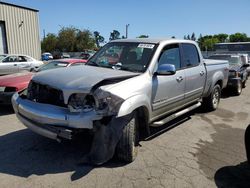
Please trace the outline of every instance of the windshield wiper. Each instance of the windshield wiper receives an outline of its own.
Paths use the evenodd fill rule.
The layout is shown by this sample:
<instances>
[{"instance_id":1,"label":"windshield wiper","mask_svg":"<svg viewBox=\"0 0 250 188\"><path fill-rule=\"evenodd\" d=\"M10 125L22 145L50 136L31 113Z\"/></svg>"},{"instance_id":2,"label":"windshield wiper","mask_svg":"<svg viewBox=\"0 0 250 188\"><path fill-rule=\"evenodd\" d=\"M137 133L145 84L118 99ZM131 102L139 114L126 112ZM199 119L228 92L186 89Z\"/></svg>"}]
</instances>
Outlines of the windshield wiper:
<instances>
[{"instance_id":1,"label":"windshield wiper","mask_svg":"<svg viewBox=\"0 0 250 188\"><path fill-rule=\"evenodd\" d=\"M139 70L135 70L128 67L121 66L121 69L120 70L128 71L133 72L137 72L135 73L141 72Z\"/></svg>"}]
</instances>

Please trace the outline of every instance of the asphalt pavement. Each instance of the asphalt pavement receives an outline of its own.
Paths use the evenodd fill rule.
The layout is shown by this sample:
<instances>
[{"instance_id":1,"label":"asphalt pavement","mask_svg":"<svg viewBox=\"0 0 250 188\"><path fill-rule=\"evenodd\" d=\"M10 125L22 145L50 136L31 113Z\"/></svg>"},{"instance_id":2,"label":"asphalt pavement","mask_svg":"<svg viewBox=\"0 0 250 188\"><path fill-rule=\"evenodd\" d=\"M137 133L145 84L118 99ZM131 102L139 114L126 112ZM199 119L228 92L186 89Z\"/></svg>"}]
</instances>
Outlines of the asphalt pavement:
<instances>
[{"instance_id":1,"label":"asphalt pavement","mask_svg":"<svg viewBox=\"0 0 250 188\"><path fill-rule=\"evenodd\" d=\"M101 187L173 187L250 187L250 168L246 162L246 154L244 144L244 133L247 126L250 122L250 81L240 96L232 96L224 94L218 109L214 112L206 113L200 109L186 115L171 123L166 125L160 129L152 129L153 135L146 140L140 141L139 152L138 156L134 162L129 164L125 164L113 159L104 165L97 167L79 164L82 157L89 151L91 137L86 134L74 141L66 141L61 143L45 138L34 133L24 127L16 118L11 107L0 106L0 187L19 187Z\"/></svg>"}]
</instances>

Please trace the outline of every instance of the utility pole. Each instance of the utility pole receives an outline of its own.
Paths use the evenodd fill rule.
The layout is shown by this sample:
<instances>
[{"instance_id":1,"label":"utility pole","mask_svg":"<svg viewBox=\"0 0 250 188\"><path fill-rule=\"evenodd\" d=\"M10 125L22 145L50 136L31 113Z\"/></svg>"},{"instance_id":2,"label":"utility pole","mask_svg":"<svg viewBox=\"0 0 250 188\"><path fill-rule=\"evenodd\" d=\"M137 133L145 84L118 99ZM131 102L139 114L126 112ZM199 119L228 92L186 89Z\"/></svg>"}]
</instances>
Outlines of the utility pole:
<instances>
[{"instance_id":1,"label":"utility pole","mask_svg":"<svg viewBox=\"0 0 250 188\"><path fill-rule=\"evenodd\" d=\"M45 29L43 29L43 39L45 39Z\"/></svg>"},{"instance_id":2,"label":"utility pole","mask_svg":"<svg viewBox=\"0 0 250 188\"><path fill-rule=\"evenodd\" d=\"M131 24L126 24L126 38L128 38L128 28L130 25Z\"/></svg>"}]
</instances>

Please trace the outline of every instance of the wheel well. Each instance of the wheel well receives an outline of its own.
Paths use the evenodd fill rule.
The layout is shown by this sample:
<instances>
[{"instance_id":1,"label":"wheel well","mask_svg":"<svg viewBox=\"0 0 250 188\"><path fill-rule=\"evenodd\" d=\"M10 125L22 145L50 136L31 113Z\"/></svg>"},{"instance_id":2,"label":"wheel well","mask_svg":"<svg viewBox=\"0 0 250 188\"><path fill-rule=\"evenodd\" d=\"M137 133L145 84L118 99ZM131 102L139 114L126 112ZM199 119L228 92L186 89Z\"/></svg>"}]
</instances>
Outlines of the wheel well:
<instances>
[{"instance_id":1,"label":"wheel well","mask_svg":"<svg viewBox=\"0 0 250 188\"><path fill-rule=\"evenodd\" d=\"M137 114L138 118L139 132L140 138L144 138L150 135L150 131L148 123L149 121L149 114L148 110L145 106L141 106L143 107L140 107L135 110Z\"/></svg>"},{"instance_id":2,"label":"wheel well","mask_svg":"<svg viewBox=\"0 0 250 188\"><path fill-rule=\"evenodd\" d=\"M222 80L218 80L215 85L217 85L218 84L221 88L222 90L223 84Z\"/></svg>"}]
</instances>

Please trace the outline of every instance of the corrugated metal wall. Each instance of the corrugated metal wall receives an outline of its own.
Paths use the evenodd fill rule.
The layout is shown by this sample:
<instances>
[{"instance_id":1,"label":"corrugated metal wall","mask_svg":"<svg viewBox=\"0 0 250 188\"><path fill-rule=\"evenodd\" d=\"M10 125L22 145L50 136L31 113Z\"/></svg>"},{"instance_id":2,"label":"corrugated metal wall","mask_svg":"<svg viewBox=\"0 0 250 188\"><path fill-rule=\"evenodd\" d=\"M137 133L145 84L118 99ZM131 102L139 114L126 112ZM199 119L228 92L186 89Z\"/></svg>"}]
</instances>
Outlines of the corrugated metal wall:
<instances>
[{"instance_id":1,"label":"corrugated metal wall","mask_svg":"<svg viewBox=\"0 0 250 188\"><path fill-rule=\"evenodd\" d=\"M4 21L5 23L6 29L6 33L8 52L10 54L24 54L29 55L37 59L40 59L41 55L41 49L39 33L39 27L38 12L31 10L13 6L4 4L3 5L0 1L0 21Z\"/></svg>"}]
</instances>

